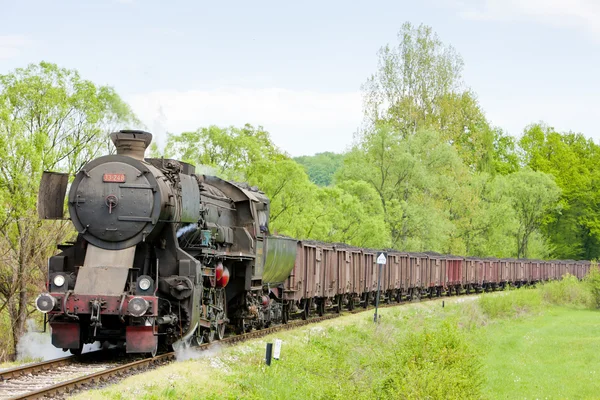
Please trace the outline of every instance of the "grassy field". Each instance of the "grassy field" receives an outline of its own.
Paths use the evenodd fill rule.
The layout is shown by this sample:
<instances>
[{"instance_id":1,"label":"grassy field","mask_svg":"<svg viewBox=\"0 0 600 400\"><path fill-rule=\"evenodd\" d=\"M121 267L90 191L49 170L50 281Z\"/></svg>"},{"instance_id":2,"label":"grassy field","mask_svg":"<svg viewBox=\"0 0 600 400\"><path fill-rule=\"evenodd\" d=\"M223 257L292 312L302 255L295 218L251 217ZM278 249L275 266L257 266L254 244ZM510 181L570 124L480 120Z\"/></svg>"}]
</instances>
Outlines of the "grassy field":
<instances>
[{"instance_id":1,"label":"grassy field","mask_svg":"<svg viewBox=\"0 0 600 400\"><path fill-rule=\"evenodd\" d=\"M373 324L371 311L279 334L233 347L226 347L205 353L181 355L183 360L160 369L132 377L108 388L83 393L77 398L140 399L388 399L450 399L491 398L552 399L599 398L597 373L600 369L600 312L590 309L595 306L594 299L586 284L570 280L536 289L524 289L486 295L480 298L466 297L446 299L444 309L439 301L382 309L380 325ZM264 365L264 345L275 338L283 339L282 358L270 367Z\"/></svg>"},{"instance_id":2,"label":"grassy field","mask_svg":"<svg viewBox=\"0 0 600 400\"><path fill-rule=\"evenodd\" d=\"M600 312L596 311L558 307L550 307L539 317L499 321L480 330L481 335L476 336L478 348L487 349L483 362L486 381L482 393L488 398L515 399L596 399L600 397Z\"/></svg>"}]
</instances>

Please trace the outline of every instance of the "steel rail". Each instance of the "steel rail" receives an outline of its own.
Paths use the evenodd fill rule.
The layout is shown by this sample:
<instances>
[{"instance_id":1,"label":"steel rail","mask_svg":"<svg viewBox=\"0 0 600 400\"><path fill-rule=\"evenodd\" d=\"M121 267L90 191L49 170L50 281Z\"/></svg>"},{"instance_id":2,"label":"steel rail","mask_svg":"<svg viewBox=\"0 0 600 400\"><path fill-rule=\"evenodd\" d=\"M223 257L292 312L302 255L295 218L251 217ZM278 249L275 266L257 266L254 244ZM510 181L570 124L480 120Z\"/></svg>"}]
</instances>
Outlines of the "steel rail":
<instances>
[{"instance_id":1,"label":"steel rail","mask_svg":"<svg viewBox=\"0 0 600 400\"><path fill-rule=\"evenodd\" d=\"M0 382L4 381L25 375L30 374L34 374L45 371L53 369L57 367L67 365L73 363L77 358L73 355L42 362L30 364L0 371Z\"/></svg>"}]
</instances>

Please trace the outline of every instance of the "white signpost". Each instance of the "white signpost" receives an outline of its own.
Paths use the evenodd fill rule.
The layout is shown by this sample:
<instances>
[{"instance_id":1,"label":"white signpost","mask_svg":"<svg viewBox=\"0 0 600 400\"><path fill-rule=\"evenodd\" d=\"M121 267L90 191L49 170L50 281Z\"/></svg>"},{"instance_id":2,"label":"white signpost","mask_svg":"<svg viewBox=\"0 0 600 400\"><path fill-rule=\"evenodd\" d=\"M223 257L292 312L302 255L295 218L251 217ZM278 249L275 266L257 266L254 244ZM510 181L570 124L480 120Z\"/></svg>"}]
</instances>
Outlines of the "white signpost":
<instances>
[{"instance_id":1,"label":"white signpost","mask_svg":"<svg viewBox=\"0 0 600 400\"><path fill-rule=\"evenodd\" d=\"M378 252L377 258L376 261L379 267L378 281L377 292L376 303L376 307L374 317L374 322L377 323L378 315L378 308L380 297L380 290L382 271L383 266L387 263L387 254L384 252Z\"/></svg>"},{"instance_id":2,"label":"white signpost","mask_svg":"<svg viewBox=\"0 0 600 400\"><path fill-rule=\"evenodd\" d=\"M278 339L275 339L274 344L274 349L273 358L279 361L281 349L282 344L282 340Z\"/></svg>"}]
</instances>

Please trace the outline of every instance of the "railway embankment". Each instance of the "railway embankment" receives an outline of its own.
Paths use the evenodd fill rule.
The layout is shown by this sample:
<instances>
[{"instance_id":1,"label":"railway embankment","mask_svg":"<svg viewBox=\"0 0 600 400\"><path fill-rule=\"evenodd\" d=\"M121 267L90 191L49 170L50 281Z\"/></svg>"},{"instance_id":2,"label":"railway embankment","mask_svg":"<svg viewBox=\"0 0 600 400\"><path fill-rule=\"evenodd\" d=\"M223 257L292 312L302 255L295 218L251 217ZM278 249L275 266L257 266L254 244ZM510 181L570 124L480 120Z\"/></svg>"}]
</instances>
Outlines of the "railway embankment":
<instances>
[{"instance_id":1,"label":"railway embankment","mask_svg":"<svg viewBox=\"0 0 600 400\"><path fill-rule=\"evenodd\" d=\"M455 297L382 309L380 323L373 324L372 310L277 334L238 345L204 352L183 354L180 362L126 379L114 386L81 394L78 398L151 399L246 398L250 399L419 398L583 398L595 396L600 363L594 355L600 353L600 312L596 311L595 283L569 278L560 282L553 282L534 289L527 288L478 296ZM264 360L266 343L283 340L280 358L267 367Z\"/></svg>"}]
</instances>

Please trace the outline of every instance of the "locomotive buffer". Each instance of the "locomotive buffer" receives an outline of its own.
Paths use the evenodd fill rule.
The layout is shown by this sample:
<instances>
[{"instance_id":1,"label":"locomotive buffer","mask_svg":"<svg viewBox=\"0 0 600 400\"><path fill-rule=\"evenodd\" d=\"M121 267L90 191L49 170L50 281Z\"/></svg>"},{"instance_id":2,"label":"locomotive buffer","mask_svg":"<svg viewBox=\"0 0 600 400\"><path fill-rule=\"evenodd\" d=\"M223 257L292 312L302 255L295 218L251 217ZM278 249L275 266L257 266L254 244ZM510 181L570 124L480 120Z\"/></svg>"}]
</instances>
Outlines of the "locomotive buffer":
<instances>
[{"instance_id":1,"label":"locomotive buffer","mask_svg":"<svg viewBox=\"0 0 600 400\"><path fill-rule=\"evenodd\" d=\"M383 264L384 266L387 262L387 256L386 252L378 252L377 258L376 261L379 267L378 279L377 292L376 301L376 305L374 317L374 322L377 323L378 315L378 309L380 297L380 289L382 272Z\"/></svg>"}]
</instances>

